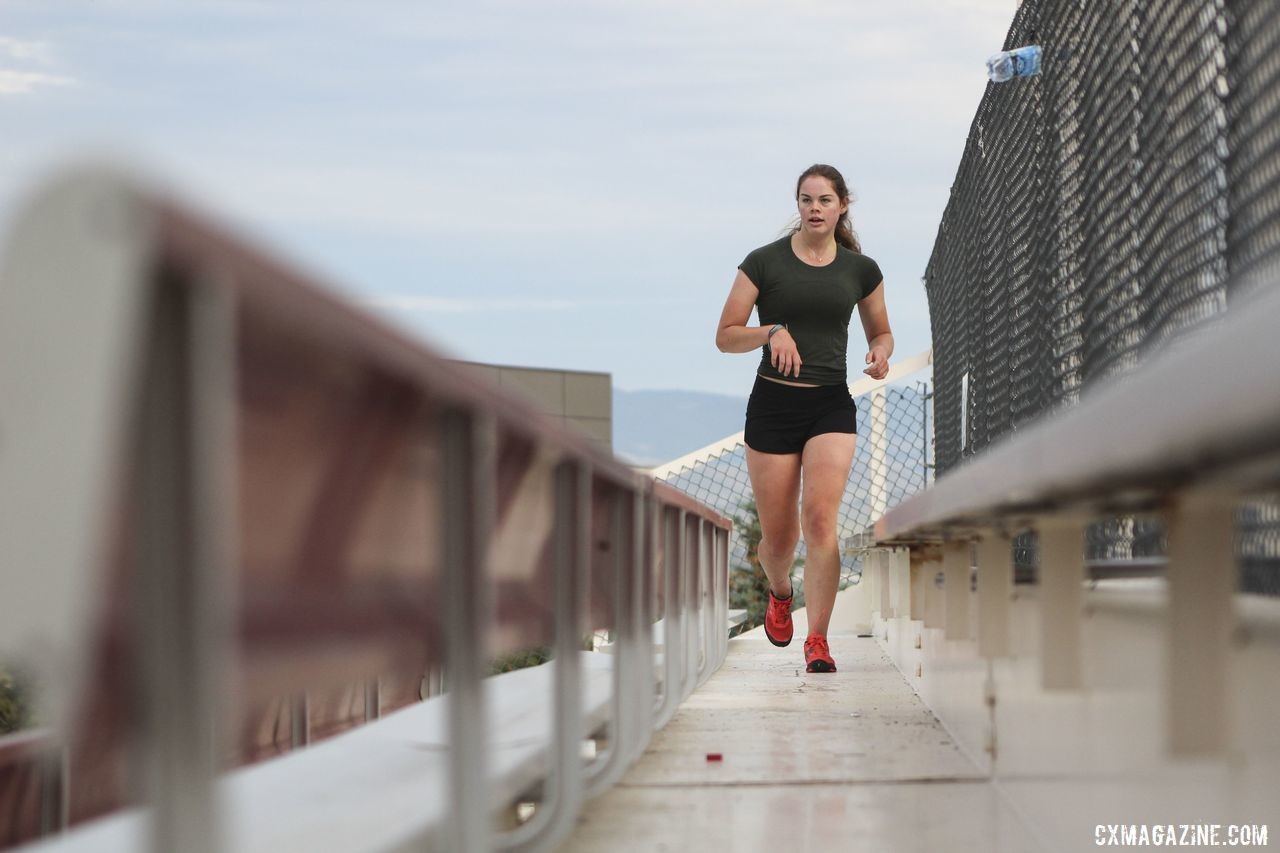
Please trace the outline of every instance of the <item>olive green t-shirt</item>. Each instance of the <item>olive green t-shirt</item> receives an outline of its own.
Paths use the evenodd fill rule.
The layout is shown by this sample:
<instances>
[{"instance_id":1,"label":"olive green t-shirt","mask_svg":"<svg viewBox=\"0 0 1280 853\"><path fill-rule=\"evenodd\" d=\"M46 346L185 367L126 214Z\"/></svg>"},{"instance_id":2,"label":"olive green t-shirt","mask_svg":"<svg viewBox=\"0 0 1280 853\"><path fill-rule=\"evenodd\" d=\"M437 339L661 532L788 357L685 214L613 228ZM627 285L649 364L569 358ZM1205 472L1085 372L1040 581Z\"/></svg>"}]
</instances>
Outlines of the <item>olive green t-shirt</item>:
<instances>
[{"instance_id":1,"label":"olive green t-shirt","mask_svg":"<svg viewBox=\"0 0 1280 853\"><path fill-rule=\"evenodd\" d=\"M847 384L848 329L854 306L882 283L882 274L876 262L870 258L839 245L833 262L821 267L808 265L795 255L789 235L750 252L739 266L759 290L756 306L761 326L785 323L796 344L802 363L799 376L783 376L770 363L771 349L766 344L758 371L759 376L820 385Z\"/></svg>"}]
</instances>

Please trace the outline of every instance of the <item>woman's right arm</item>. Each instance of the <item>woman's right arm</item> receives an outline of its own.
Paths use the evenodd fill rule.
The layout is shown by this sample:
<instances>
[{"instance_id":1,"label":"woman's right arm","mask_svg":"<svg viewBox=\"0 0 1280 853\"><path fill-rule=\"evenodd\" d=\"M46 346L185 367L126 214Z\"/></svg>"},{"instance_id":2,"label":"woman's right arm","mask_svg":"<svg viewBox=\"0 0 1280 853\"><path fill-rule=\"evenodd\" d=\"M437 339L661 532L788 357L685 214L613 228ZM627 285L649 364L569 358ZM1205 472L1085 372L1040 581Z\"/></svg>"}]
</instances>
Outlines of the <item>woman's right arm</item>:
<instances>
[{"instance_id":1,"label":"woman's right arm","mask_svg":"<svg viewBox=\"0 0 1280 853\"><path fill-rule=\"evenodd\" d=\"M760 326L750 327L746 325L759 294L758 288L743 271L739 270L734 281L722 313L716 335L716 346L721 352L742 353L757 349L768 343L768 328Z\"/></svg>"},{"instance_id":2,"label":"woman's right arm","mask_svg":"<svg viewBox=\"0 0 1280 853\"><path fill-rule=\"evenodd\" d=\"M760 291L745 273L739 270L723 309L716 335L716 345L720 351L730 353L742 353L757 349L771 343L771 364L784 376L793 373L798 378L802 362L794 341L786 329L779 330L770 341L769 331L772 326L746 326Z\"/></svg>"}]
</instances>

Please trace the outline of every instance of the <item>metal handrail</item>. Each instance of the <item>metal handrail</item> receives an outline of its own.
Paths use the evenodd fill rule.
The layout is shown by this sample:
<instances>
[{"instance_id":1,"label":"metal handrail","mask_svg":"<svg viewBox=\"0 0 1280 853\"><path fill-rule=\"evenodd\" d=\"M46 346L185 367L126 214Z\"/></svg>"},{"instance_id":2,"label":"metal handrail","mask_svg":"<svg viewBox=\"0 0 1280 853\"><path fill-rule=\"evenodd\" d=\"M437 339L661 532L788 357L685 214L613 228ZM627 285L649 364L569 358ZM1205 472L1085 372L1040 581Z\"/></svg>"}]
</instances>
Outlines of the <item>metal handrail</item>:
<instances>
[{"instance_id":1,"label":"metal handrail","mask_svg":"<svg viewBox=\"0 0 1280 853\"><path fill-rule=\"evenodd\" d=\"M95 360L107 364L106 387L94 386L74 439L87 441L90 472L125 471L135 497L126 503L105 473L92 482L52 466L65 480L34 485L92 495L73 538L89 544L82 559L32 562L52 566L42 588L85 591L65 607L82 613L98 606L96 596L121 594L98 578L122 577L152 597L143 611L109 610L106 637L127 637L138 627L155 662L140 669L152 848L214 852L224 847L213 768L220 764L209 734L220 698L212 679L237 663L246 697L268 697L282 688L257 665L286 653L322 684L372 678L370 667L397 660L447 665L450 733L448 849L548 849L570 829L584 796L606 788L640 754L653 730L725 657L724 619L729 521L675 490L636 473L585 439L475 379L473 374L342 301L296 272L156 191L108 170L72 171L38 195L16 225L0 279L0 323L7 332L41 299L72 305L90 270L110 311L71 320L88 328L113 322L102 341L54 335L20 338L32 350L0 360L0 402L9 403L42 384L41 363ZM256 534L236 527L241 442L261 426L236 408L255 403L244 383L263 369L283 392L309 380L322 395L350 394L353 417L374 419L364 434L381 457L413 459L415 482L433 482L420 466L439 464L434 493L421 498L441 514L421 520L429 532L440 518L438 552L426 566L380 589L346 570L341 549L351 547L345 519L322 500L305 532L335 545L303 547L317 562L300 562L285 584L259 576L238 550ZM491 828L483 683L489 632L497 624L519 636L538 636L531 622L494 620L497 569L487 555L504 517L498 480L513 462L503 453L525 446L554 461L554 494L515 498L553 502L552 556L546 569L503 587L536 601L548 588L554 639L554 727L545 800L529 822L501 835ZM593 487L610 493L611 618L619 639L613 684L611 744L593 765L583 767L580 641L592 553ZM80 658L104 637L58 633L70 620L7 619L29 604L19 595L0 602L0 649L55 648ZM15 420L0 406L6 466L20 456L35 470L58 449L35 416ZM661 709L656 706L650 602L653 570L663 562L666 679ZM0 561L9 566L44 547L31 531L0 542ZM104 546L104 529L121 517L125 539L139 545L136 563ZM377 486L339 468L355 495L345 512L367 509ZM0 502L11 506L31 484L0 472ZM320 646L335 637L355 638L358 653L333 656ZM110 667L130 645L108 639ZM324 615L306 619L312 601ZM116 691L129 681L105 679ZM239 575L238 597L227 585Z\"/></svg>"},{"instance_id":2,"label":"metal handrail","mask_svg":"<svg viewBox=\"0 0 1280 853\"><path fill-rule=\"evenodd\" d=\"M936 481L934 487L897 507L875 529L881 541L904 531L1023 514L1031 517L1047 511L1159 508L1165 494L1191 487L1238 493L1271 488L1280 478L1280 398L1220 379L1219 364L1255 365L1265 371L1280 363L1280 341L1273 332L1280 320L1280 294L1264 290L1234 306L1218 324L1207 328L1138 370L1091 389L1074 407L1022 429Z\"/></svg>"},{"instance_id":3,"label":"metal handrail","mask_svg":"<svg viewBox=\"0 0 1280 853\"><path fill-rule=\"evenodd\" d=\"M1091 576L1116 574L1116 564L1089 564L1084 557L1084 524L1098 516L1128 511L1162 515L1169 538L1168 559L1128 563L1128 574L1163 575L1169 625L1166 658L1171 662L1166 693L1166 743L1173 755L1221 755L1229 740L1232 699L1221 686L1230 665L1232 637L1242 626L1232 538L1234 504L1247 496L1273 489L1280 479L1280 397L1220 379L1219 364L1255 365L1254 381L1263 381L1280 363L1280 294L1265 290L1239 301L1220 320L1123 376L1089 390L1077 405L1028 425L937 479L933 486L890 510L874 524L877 544L922 549L922 559L941 549L947 583L946 618L948 639L969 637L967 548L978 543L978 654L989 659L1010 655L1011 534L1030 528L1039 533L1043 612L1040 656L1045 687L1078 688L1083 682L1081 667L1082 583Z\"/></svg>"}]
</instances>

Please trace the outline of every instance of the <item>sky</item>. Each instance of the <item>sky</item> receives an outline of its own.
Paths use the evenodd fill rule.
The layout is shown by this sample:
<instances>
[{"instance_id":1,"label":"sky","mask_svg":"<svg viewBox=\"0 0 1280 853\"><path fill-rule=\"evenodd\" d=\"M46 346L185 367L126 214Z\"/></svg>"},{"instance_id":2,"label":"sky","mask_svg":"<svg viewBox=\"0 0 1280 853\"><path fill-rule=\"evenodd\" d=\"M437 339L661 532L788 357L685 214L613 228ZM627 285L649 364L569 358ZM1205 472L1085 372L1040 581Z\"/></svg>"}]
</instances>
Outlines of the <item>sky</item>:
<instances>
[{"instance_id":1,"label":"sky","mask_svg":"<svg viewBox=\"0 0 1280 853\"><path fill-rule=\"evenodd\" d=\"M122 160L379 315L452 356L486 363L608 372L619 389L680 389L747 395L757 354L721 354L714 345L715 327L738 264L751 249L776 239L793 218L796 176L814 162L840 168L855 195L852 216L865 253L880 263L898 358L931 346L923 275L971 121L986 86L984 59L1000 49L1017 0L897 0L893 3L731 0L570 0L386 3L123 0L0 0L0 229L13 220L22 199L55 169L85 157ZM855 317L850 336L850 380L857 378L866 348Z\"/></svg>"}]
</instances>

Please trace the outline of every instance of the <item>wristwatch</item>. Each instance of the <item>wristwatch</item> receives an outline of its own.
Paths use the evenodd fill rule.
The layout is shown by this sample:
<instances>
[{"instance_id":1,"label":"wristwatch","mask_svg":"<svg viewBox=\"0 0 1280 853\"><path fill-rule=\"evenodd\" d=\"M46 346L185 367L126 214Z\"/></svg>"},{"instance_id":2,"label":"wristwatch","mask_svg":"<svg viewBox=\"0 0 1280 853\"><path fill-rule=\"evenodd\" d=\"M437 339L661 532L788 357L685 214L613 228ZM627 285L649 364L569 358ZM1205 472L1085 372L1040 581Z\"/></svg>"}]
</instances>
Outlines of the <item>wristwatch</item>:
<instances>
[{"instance_id":1,"label":"wristwatch","mask_svg":"<svg viewBox=\"0 0 1280 853\"><path fill-rule=\"evenodd\" d=\"M780 330L786 328L785 324L779 323L773 325L769 331L767 336L767 340L771 341L774 334Z\"/></svg>"}]
</instances>

